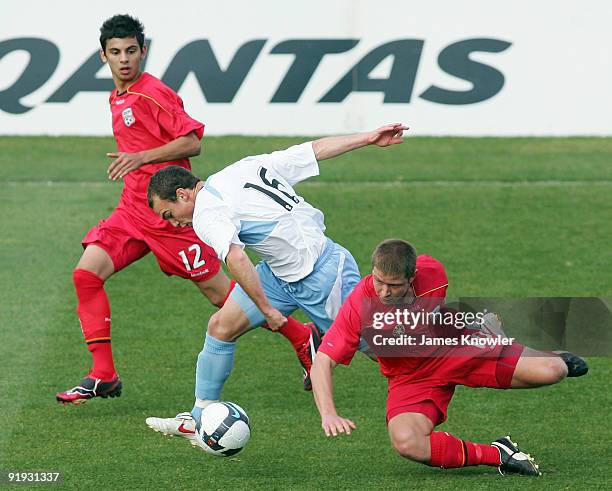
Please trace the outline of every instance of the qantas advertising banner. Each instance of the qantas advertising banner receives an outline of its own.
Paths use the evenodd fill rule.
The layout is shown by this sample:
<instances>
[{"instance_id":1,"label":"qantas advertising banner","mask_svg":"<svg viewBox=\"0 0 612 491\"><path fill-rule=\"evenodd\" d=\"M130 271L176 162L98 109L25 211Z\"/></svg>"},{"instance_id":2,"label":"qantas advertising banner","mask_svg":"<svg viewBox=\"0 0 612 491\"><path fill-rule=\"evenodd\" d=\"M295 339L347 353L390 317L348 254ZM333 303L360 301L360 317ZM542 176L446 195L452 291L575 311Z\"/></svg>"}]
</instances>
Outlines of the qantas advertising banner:
<instances>
[{"instance_id":1,"label":"qantas advertising banner","mask_svg":"<svg viewBox=\"0 0 612 491\"><path fill-rule=\"evenodd\" d=\"M117 2L113 0L91 4L78 1L3 1L0 19L0 134L111 135L108 94L113 87L109 69L99 60L99 25L116 13L131 13L144 23L149 47L144 68L180 93L188 113L207 124L207 134L288 135L317 135L365 130L386 122L404 122L418 135L612 135L612 39L609 28L612 17L612 1L524 0L490 2L486 0L438 0L382 3L378 0L232 1Z\"/></svg>"}]
</instances>

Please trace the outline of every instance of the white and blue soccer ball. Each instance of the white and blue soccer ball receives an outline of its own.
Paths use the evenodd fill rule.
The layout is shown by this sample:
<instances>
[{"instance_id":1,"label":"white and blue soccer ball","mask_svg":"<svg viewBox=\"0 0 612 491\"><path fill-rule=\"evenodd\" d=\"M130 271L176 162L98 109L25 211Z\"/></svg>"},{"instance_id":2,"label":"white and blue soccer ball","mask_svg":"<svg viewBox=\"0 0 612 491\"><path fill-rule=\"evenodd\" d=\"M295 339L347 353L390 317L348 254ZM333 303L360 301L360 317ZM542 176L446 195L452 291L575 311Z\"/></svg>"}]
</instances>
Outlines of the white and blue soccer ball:
<instances>
[{"instance_id":1,"label":"white and blue soccer ball","mask_svg":"<svg viewBox=\"0 0 612 491\"><path fill-rule=\"evenodd\" d=\"M197 445L207 452L217 456L232 456L239 452L250 439L250 421L245 411L237 404L230 402L215 402L203 409L200 420L197 424L196 429Z\"/></svg>"}]
</instances>

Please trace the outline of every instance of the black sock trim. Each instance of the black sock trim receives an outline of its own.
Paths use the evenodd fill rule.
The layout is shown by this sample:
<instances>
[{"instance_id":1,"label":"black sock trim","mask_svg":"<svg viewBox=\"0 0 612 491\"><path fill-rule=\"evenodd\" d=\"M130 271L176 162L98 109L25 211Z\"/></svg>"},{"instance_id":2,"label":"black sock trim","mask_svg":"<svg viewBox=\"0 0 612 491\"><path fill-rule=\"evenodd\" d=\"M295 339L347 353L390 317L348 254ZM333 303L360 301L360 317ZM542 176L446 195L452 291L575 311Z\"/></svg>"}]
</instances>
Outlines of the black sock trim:
<instances>
[{"instance_id":1,"label":"black sock trim","mask_svg":"<svg viewBox=\"0 0 612 491\"><path fill-rule=\"evenodd\" d=\"M107 340L95 340L87 342L85 343L88 345L102 343L111 343L111 340L109 339L105 339Z\"/></svg>"},{"instance_id":2,"label":"black sock trim","mask_svg":"<svg viewBox=\"0 0 612 491\"><path fill-rule=\"evenodd\" d=\"M463 448L464 456L464 463L463 465L464 467L468 465L468 451L466 443L464 440L461 440Z\"/></svg>"}]
</instances>

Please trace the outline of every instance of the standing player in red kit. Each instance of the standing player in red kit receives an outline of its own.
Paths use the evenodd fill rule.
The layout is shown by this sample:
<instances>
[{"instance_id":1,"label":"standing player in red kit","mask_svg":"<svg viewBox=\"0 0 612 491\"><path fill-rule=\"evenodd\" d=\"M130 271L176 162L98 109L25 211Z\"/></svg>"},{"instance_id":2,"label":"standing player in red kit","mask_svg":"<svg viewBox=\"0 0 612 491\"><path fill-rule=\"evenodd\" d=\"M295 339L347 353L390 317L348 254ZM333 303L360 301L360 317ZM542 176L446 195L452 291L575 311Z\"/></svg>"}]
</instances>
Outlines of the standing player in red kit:
<instances>
[{"instance_id":1,"label":"standing player in red kit","mask_svg":"<svg viewBox=\"0 0 612 491\"><path fill-rule=\"evenodd\" d=\"M337 414L333 399L332 373L337 364L349 364L363 334L378 358L382 374L388 378L387 423L391 442L396 451L405 458L433 466L445 468L486 465L498 467L502 474L513 473L536 476L541 474L538 467L530 456L522 451L506 436L488 445L462 440L446 432L435 432L434 428L446 419L448 407L456 385L499 388L531 388L558 383L567 376L582 376L588 371L587 363L577 356L567 352L559 354L539 352L517 343L484 347L464 346L444 348L390 348L385 352L377 351L376 335L382 337L384 330L371 321L381 320L383 314L421 304L420 310L452 312L443 305L447 282L443 266L430 256L417 256L412 245L400 240L387 240L378 245L372 256L372 274L362 279L342 306L334 322L324 337L312 367L311 375L315 400L321 416L323 430L328 437L350 432L357 427L352 421ZM398 335L411 332L392 318L391 327L386 333L393 342L387 344L397 344ZM482 330L469 329L471 336L482 336ZM457 324L450 328L456 332Z\"/></svg>"},{"instance_id":2,"label":"standing player in red kit","mask_svg":"<svg viewBox=\"0 0 612 491\"><path fill-rule=\"evenodd\" d=\"M108 278L152 251L164 273L190 279L211 303L217 306L223 305L234 285L224 273L214 251L200 240L191 227L176 227L156 215L147 204L147 187L151 175L164 166L178 165L190 170L189 157L200 154L204 125L190 117L184 110L181 98L171 89L150 74L141 72L141 63L146 54L143 24L129 15L117 15L104 22L100 30L101 59L109 65L116 88L109 97L113 128L118 150L107 154L112 160L108 168L108 178L112 180L123 179L124 186L119 203L111 215L89 231L82 241L84 251L72 275L78 300L77 311L85 340L93 359L93 366L90 372L76 387L56 395L57 401L63 403L81 403L93 397L115 397L121 394L122 384L116 372L112 355L110 330L111 318L109 302L103 285ZM279 331L291 342L306 373L304 386L308 390L310 385L308 373L319 339L318 331L314 325L304 325L290 318Z\"/></svg>"}]
</instances>

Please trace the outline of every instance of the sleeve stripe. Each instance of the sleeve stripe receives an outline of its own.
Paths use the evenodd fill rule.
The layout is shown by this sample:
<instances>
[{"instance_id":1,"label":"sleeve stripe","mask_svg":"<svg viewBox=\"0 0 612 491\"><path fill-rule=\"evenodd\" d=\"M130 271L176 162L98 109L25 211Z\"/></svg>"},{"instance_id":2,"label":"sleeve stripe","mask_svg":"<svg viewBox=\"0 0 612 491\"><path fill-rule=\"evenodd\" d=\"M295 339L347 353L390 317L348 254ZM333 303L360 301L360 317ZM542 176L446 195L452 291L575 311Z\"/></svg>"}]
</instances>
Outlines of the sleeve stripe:
<instances>
[{"instance_id":1,"label":"sleeve stripe","mask_svg":"<svg viewBox=\"0 0 612 491\"><path fill-rule=\"evenodd\" d=\"M448 283L442 285L425 292L421 294L415 295L418 297L416 298L421 297L438 290L444 288L448 286Z\"/></svg>"},{"instance_id":2,"label":"sleeve stripe","mask_svg":"<svg viewBox=\"0 0 612 491\"><path fill-rule=\"evenodd\" d=\"M168 114L170 114L165 108L152 97L144 94L143 93L133 92L129 90L128 88L126 92L130 94L135 95L141 96L151 101Z\"/></svg>"}]
</instances>

